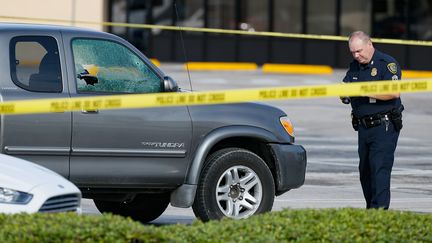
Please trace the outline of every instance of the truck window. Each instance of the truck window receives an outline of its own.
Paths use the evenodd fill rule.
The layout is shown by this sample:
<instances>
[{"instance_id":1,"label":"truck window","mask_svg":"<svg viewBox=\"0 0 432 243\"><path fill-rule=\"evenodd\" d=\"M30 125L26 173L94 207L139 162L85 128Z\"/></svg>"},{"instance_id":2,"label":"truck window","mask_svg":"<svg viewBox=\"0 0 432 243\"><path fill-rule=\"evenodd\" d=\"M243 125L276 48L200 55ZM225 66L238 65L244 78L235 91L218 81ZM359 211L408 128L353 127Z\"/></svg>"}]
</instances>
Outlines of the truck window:
<instances>
[{"instance_id":1,"label":"truck window","mask_svg":"<svg viewBox=\"0 0 432 243\"><path fill-rule=\"evenodd\" d=\"M77 88L78 92L127 93L150 93L161 92L162 88L162 83L160 78L153 71L150 67L133 52L124 46L120 44L110 41L94 39L74 39L72 42L72 47L75 65Z\"/></svg>"},{"instance_id":2,"label":"truck window","mask_svg":"<svg viewBox=\"0 0 432 243\"><path fill-rule=\"evenodd\" d=\"M10 43L10 64L12 81L18 86L29 91L46 92L62 92L62 86L61 69L57 42L54 38L47 36L22 36L20 37L14 37Z\"/></svg>"}]
</instances>

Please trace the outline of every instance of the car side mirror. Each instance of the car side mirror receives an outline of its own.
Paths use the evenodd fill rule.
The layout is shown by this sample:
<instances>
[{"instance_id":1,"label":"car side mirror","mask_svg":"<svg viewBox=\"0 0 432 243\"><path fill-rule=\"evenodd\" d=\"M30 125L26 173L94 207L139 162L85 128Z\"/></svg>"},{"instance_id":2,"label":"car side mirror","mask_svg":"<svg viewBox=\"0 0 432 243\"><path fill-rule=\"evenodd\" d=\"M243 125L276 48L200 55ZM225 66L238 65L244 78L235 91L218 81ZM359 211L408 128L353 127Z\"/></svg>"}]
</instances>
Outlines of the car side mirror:
<instances>
[{"instance_id":1,"label":"car side mirror","mask_svg":"<svg viewBox=\"0 0 432 243\"><path fill-rule=\"evenodd\" d=\"M169 76L165 76L164 79L164 91L167 92L178 92L179 89L178 86L177 82L172 78Z\"/></svg>"}]
</instances>

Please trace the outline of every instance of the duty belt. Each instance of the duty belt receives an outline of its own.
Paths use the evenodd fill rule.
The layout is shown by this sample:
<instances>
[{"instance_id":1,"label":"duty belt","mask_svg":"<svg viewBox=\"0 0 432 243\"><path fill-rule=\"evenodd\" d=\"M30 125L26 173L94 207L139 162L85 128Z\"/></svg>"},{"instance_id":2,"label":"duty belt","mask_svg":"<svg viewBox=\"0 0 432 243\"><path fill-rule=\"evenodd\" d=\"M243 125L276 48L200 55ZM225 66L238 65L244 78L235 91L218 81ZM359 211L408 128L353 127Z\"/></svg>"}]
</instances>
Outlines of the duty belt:
<instances>
[{"instance_id":1,"label":"duty belt","mask_svg":"<svg viewBox=\"0 0 432 243\"><path fill-rule=\"evenodd\" d=\"M359 123L363 125L365 128L369 128L373 127L378 126L386 122L388 123L391 117L390 116L391 113L389 112L387 113L381 114L377 114L370 116L363 117L359 119Z\"/></svg>"}]
</instances>

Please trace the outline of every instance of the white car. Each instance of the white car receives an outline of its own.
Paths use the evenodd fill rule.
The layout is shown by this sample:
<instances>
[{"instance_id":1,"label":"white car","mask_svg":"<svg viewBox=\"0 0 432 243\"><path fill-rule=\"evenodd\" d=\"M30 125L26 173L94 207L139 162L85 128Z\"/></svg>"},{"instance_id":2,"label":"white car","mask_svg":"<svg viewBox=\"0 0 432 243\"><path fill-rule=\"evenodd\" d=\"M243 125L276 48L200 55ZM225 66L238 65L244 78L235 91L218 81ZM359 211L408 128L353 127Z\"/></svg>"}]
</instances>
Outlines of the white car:
<instances>
[{"instance_id":1,"label":"white car","mask_svg":"<svg viewBox=\"0 0 432 243\"><path fill-rule=\"evenodd\" d=\"M55 172L33 163L22 159L0 154L0 213L17 213L24 212L28 213L43 212L72 212L81 213L81 192L76 186Z\"/></svg>"}]
</instances>

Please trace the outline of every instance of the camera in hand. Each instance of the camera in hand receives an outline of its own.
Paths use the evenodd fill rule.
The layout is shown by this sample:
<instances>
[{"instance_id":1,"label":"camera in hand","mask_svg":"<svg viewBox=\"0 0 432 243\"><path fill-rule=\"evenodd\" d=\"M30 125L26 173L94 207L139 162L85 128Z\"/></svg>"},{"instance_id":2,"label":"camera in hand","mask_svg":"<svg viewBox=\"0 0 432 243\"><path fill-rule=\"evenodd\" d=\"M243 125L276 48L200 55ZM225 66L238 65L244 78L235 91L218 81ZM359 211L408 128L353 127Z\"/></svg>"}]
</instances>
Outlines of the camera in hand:
<instances>
[{"instance_id":1,"label":"camera in hand","mask_svg":"<svg viewBox=\"0 0 432 243\"><path fill-rule=\"evenodd\" d=\"M342 102L342 103L346 104L350 104L351 102L351 101L350 97L340 97L340 98Z\"/></svg>"},{"instance_id":2,"label":"camera in hand","mask_svg":"<svg viewBox=\"0 0 432 243\"><path fill-rule=\"evenodd\" d=\"M340 98L343 104L350 104L351 102L351 101L350 97L346 96L341 96ZM345 79L341 82L345 83L349 83L352 82L348 79Z\"/></svg>"}]
</instances>

